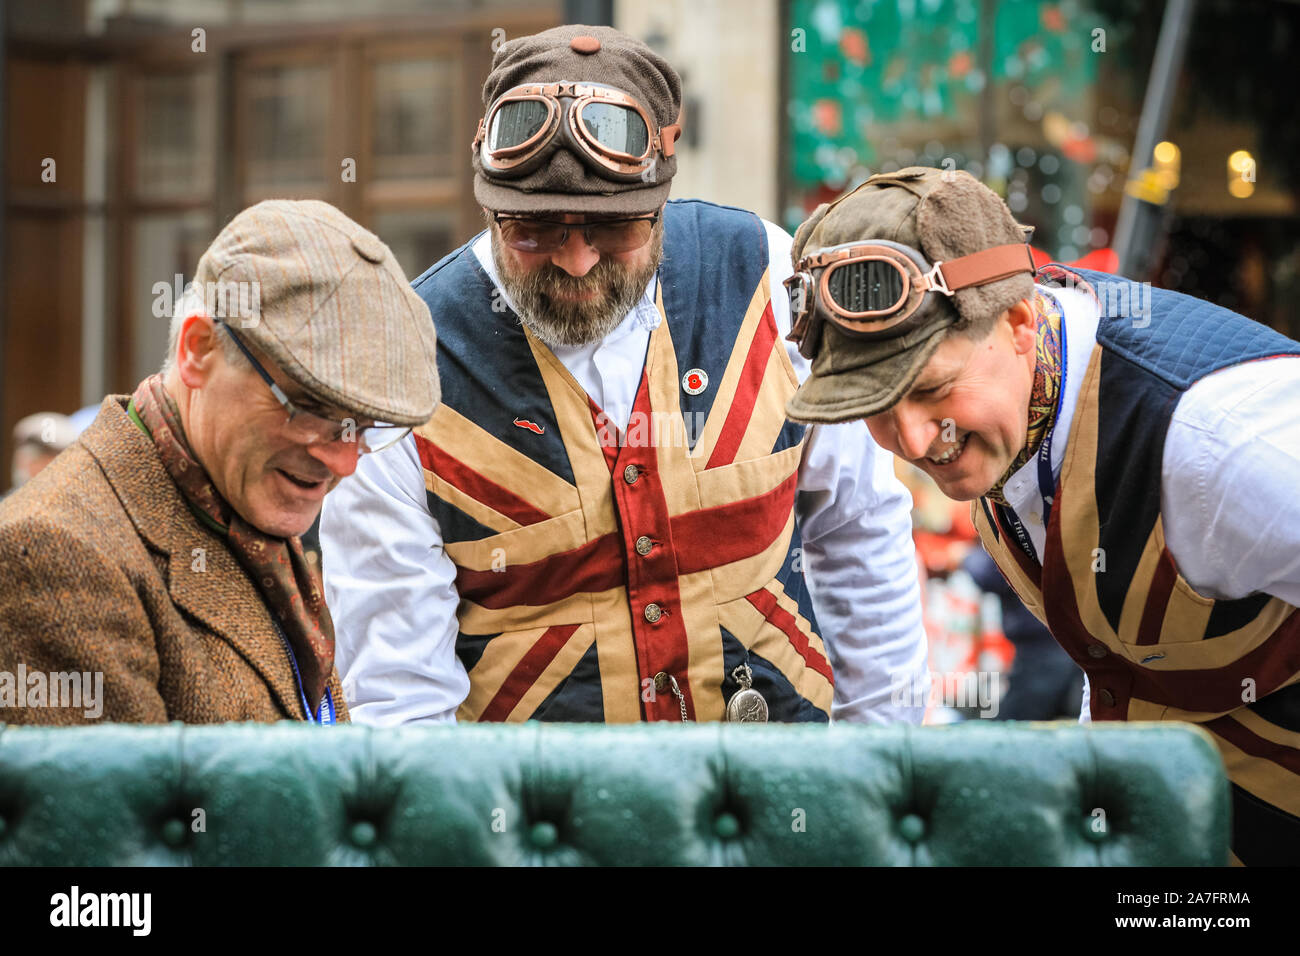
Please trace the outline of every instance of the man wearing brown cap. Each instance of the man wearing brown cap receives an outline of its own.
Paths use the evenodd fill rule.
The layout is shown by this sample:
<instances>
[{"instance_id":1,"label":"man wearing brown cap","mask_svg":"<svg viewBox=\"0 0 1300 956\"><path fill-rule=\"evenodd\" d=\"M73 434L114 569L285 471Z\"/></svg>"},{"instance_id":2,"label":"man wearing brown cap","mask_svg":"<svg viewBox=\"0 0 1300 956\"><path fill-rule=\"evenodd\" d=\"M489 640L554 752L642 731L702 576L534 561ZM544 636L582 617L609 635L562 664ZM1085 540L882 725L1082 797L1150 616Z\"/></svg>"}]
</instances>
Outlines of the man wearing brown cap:
<instances>
[{"instance_id":1,"label":"man wearing brown cap","mask_svg":"<svg viewBox=\"0 0 1300 956\"><path fill-rule=\"evenodd\" d=\"M326 590L339 625L339 666L355 719L378 725L420 720L717 721L919 720L923 707L891 700L892 679L924 680L925 653L907 495L862 425L807 429L786 422L783 405L807 367L783 342L789 321L779 283L788 272L789 236L752 214L699 201L668 201L681 109L681 85L672 67L645 45L612 29L569 25L501 46L483 89L484 113L474 147L475 191L491 227L415 281L440 326L438 360L445 401L397 454L363 464L327 504L322 521Z\"/></svg>"},{"instance_id":2,"label":"man wearing brown cap","mask_svg":"<svg viewBox=\"0 0 1300 956\"><path fill-rule=\"evenodd\" d=\"M308 720L329 723L348 718L333 658L333 627L316 571L307 562L298 536L312 526L326 494L364 458L392 444L429 417L438 399L434 333L427 308L409 287L386 245L323 201L266 201L236 215L206 251L182 302L176 306L164 370L143 381L132 396L108 396L96 420L68 450L0 507L0 722L68 724L88 721L189 722Z\"/></svg>"},{"instance_id":3,"label":"man wearing brown cap","mask_svg":"<svg viewBox=\"0 0 1300 956\"><path fill-rule=\"evenodd\" d=\"M792 417L812 423L864 418L880 445L921 467L952 498L978 501L972 512L983 542L1021 598L1088 676L1085 710L1095 720L1186 720L1202 725L1218 743L1233 785L1233 852L1245 864L1300 863L1300 512L1294 485L1300 470L1300 345L1243 316L1195 299L1113 276L1050 265L1034 273L1020 228L998 196L966 174L914 168L871 178L851 194L818 209L794 237L796 336L814 371L788 405Z\"/></svg>"}]
</instances>

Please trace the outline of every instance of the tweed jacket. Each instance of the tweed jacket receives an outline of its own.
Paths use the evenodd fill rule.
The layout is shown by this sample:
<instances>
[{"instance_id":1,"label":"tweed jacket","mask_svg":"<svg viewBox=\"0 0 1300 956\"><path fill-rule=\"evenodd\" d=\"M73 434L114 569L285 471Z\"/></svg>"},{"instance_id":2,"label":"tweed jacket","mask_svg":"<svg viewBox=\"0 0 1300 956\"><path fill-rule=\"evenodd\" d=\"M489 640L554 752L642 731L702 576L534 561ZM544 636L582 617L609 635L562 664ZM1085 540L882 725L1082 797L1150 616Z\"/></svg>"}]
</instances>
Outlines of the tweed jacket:
<instances>
[{"instance_id":1,"label":"tweed jacket","mask_svg":"<svg viewBox=\"0 0 1300 956\"><path fill-rule=\"evenodd\" d=\"M0 676L67 673L102 674L102 721L199 723L306 719L289 654L255 585L221 537L196 519L163 465L150 438L135 426L126 413L128 396L109 396L86 432L43 471L0 504ZM62 724L93 722L83 707L55 706L53 693L45 706L7 706L0 693L0 722ZM337 671L333 669L328 684L341 722L349 719Z\"/></svg>"}]
</instances>

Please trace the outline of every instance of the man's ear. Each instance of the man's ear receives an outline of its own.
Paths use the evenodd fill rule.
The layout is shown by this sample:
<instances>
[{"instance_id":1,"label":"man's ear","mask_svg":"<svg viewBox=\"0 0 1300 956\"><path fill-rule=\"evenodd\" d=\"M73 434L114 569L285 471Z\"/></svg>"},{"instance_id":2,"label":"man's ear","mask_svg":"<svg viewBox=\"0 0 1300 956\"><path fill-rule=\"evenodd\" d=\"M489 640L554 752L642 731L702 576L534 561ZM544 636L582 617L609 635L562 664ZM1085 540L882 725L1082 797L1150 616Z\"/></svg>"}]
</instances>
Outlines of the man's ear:
<instances>
[{"instance_id":1,"label":"man's ear","mask_svg":"<svg viewBox=\"0 0 1300 956\"><path fill-rule=\"evenodd\" d=\"M211 319L201 313L196 313L184 318L177 344L177 353L174 357L176 367L182 381L188 389L200 388L211 374L222 353L216 337L219 333Z\"/></svg>"},{"instance_id":2,"label":"man's ear","mask_svg":"<svg viewBox=\"0 0 1300 956\"><path fill-rule=\"evenodd\" d=\"M1032 353L1036 349L1037 329L1037 317L1029 299L1023 299L1002 314L1001 319L1009 323L1013 343L1018 354Z\"/></svg>"}]
</instances>

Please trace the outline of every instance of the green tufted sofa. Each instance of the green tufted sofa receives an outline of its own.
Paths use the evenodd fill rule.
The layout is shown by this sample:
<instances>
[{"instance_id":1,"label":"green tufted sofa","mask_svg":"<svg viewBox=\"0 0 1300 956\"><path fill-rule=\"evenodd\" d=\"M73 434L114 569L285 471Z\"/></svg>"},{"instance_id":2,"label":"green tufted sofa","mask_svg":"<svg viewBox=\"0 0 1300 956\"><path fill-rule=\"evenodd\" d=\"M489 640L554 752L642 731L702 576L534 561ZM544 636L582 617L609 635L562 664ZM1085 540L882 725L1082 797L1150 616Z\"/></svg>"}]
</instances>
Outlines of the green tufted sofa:
<instances>
[{"instance_id":1,"label":"green tufted sofa","mask_svg":"<svg viewBox=\"0 0 1300 956\"><path fill-rule=\"evenodd\" d=\"M1219 865L1227 862L1229 790L1217 750L1203 733L1186 725L992 724L978 721L946 728L823 726L638 725L623 727L527 724L390 730L297 725L107 726L71 729L0 727L0 865L702 864L707 865Z\"/></svg>"}]
</instances>

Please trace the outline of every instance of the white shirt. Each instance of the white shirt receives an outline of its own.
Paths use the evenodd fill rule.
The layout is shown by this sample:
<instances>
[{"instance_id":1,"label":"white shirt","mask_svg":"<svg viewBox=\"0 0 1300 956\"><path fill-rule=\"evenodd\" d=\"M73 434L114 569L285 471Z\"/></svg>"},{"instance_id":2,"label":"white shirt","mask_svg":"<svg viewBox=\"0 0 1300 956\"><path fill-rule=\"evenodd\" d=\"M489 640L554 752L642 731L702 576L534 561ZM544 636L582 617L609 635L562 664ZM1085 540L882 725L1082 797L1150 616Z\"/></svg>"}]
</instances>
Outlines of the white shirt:
<instances>
[{"instance_id":1,"label":"white shirt","mask_svg":"<svg viewBox=\"0 0 1300 956\"><path fill-rule=\"evenodd\" d=\"M455 652L457 632L456 568L444 552L439 527L427 508L424 477L412 437L393 448L360 458L357 470L326 497L321 526L326 598L337 630L335 658L354 722L378 726L424 721L452 721L469 688L469 679ZM921 723L928 694L913 690L928 686L925 640L910 518L911 496L894 475L892 457L875 444L863 422L811 426L800 467L795 507L803 541L803 566L818 624L835 677L833 720ZM651 333L661 320L655 301L656 279L652 279L640 301L604 340L582 347L557 349L555 354L614 423L623 428L629 420ZM773 315L782 340L790 327L788 304L781 282L792 273L790 235L764 221L768 238ZM473 253L499 290L487 232L473 242ZM785 345L801 381L811 369L792 343Z\"/></svg>"},{"instance_id":2,"label":"white shirt","mask_svg":"<svg viewBox=\"0 0 1300 956\"><path fill-rule=\"evenodd\" d=\"M1282 357L1234 365L1196 381L1182 394L1172 414L1162 458L1161 509L1167 547L1180 573L1199 594L1216 599L1236 599L1261 591L1300 607L1300 426L1300 357ZM1053 434L1051 460L1054 479L1059 476L1082 383L1095 344L1099 320L1098 304L1080 289L1048 289L1062 305L1067 339L1065 391ZM1004 486L1004 495L1027 531L1040 556L1045 542L1036 457L1016 471ZM1086 679L1081 720L1089 720L1089 689Z\"/></svg>"}]
</instances>

